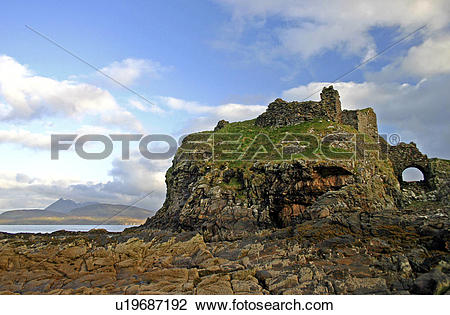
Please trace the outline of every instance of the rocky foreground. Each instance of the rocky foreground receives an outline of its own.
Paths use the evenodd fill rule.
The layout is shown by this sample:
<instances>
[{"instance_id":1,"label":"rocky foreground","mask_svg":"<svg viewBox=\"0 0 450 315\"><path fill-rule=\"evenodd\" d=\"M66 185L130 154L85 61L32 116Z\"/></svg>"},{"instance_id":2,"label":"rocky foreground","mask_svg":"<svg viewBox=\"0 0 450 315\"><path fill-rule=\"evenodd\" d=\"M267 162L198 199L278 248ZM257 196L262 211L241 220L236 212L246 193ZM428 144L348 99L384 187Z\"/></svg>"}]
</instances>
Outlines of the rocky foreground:
<instances>
[{"instance_id":1,"label":"rocky foreground","mask_svg":"<svg viewBox=\"0 0 450 315\"><path fill-rule=\"evenodd\" d=\"M400 210L388 210L370 213L360 212L348 217L335 216L304 223L282 229L267 229L248 237L233 241L205 241L201 234L190 232L177 233L131 229L123 233L109 233L97 230L86 233L55 232L49 235L22 234L18 235L1 234L0 247L0 289L2 294L357 294L450 294L449 209L434 203L426 203Z\"/></svg>"}]
</instances>

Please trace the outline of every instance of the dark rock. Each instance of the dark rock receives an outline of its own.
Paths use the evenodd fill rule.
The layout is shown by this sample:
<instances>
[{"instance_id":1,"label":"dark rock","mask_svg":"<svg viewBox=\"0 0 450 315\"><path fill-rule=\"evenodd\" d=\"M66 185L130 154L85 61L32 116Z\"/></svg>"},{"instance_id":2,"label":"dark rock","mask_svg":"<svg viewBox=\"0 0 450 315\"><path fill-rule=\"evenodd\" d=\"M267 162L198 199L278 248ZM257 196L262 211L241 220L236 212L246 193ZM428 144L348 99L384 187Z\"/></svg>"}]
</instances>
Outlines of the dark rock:
<instances>
[{"instance_id":1,"label":"dark rock","mask_svg":"<svg viewBox=\"0 0 450 315\"><path fill-rule=\"evenodd\" d=\"M415 281L412 289L412 293L419 294L424 294L428 295L433 294L445 294L450 287L450 277L441 271L436 269L431 272L424 274L420 275Z\"/></svg>"},{"instance_id":2,"label":"dark rock","mask_svg":"<svg viewBox=\"0 0 450 315\"><path fill-rule=\"evenodd\" d=\"M220 120L217 124L215 128L214 127L214 132L215 132L221 129L227 125L228 123L229 125L229 122L225 120Z\"/></svg>"}]
</instances>

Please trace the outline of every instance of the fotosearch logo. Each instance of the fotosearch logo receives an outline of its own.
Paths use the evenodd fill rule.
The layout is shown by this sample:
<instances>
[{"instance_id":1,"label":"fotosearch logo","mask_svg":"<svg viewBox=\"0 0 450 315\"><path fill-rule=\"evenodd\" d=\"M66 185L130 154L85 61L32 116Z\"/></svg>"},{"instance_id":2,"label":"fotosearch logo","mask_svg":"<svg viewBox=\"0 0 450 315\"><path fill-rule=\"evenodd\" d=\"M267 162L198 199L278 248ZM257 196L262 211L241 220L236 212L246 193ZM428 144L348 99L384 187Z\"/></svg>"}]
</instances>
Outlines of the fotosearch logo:
<instances>
[{"instance_id":1,"label":"fotosearch logo","mask_svg":"<svg viewBox=\"0 0 450 315\"><path fill-rule=\"evenodd\" d=\"M122 160L130 160L130 142L139 142L139 150L142 156L148 159L154 160L169 159L175 155L177 148L177 142L172 136L161 134L153 134L145 136L141 134L110 134L109 136L98 134L90 134L79 136L75 134L53 134L51 137L51 160L59 160L59 152L63 150L68 150L75 141L75 152L82 158L88 160L101 160L110 156L113 151L114 146L114 142L121 142L122 152ZM166 152L150 152L148 148L149 144L153 142L162 142L168 144L168 148ZM103 144L104 148L102 152L86 152L85 147L88 142L94 142Z\"/></svg>"},{"instance_id":2,"label":"fotosearch logo","mask_svg":"<svg viewBox=\"0 0 450 315\"><path fill-rule=\"evenodd\" d=\"M387 136L370 137L359 133L348 133L330 134L322 137L312 134L304 134L286 133L283 138L275 141L268 135L261 133L251 136L238 133L206 133L202 132L181 137L179 142L169 135L159 134L112 134L108 135L96 134L79 135L75 134L51 134L51 160L59 160L60 151L67 151L73 146L77 155L83 159L90 160L103 160L112 154L115 143L121 143L122 152L121 156L123 160L130 160L130 143L138 142L139 151L142 156L151 160L158 160L171 159L178 151L177 160L204 161L286 161L296 159L319 160L364 160L370 152L372 160L375 152L378 159L386 160L388 148ZM148 148L153 142L155 147L164 148L159 152L154 152ZM92 152L92 144L102 147L100 152ZM395 135L398 141L400 136Z\"/></svg>"}]
</instances>

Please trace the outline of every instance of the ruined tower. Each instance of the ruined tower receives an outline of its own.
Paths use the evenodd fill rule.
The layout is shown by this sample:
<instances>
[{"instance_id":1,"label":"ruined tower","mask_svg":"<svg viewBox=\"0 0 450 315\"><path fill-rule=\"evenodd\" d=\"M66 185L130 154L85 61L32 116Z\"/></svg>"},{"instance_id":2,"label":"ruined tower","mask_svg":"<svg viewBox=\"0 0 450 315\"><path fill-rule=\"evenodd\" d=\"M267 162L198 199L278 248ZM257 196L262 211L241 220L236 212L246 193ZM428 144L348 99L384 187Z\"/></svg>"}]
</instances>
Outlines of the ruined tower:
<instances>
[{"instance_id":1,"label":"ruined tower","mask_svg":"<svg viewBox=\"0 0 450 315\"><path fill-rule=\"evenodd\" d=\"M319 103L322 110L322 114L330 120L340 123L342 122L342 115L340 97L338 91L333 88L333 86L329 86L328 88L324 87L320 95L321 99Z\"/></svg>"},{"instance_id":2,"label":"ruined tower","mask_svg":"<svg viewBox=\"0 0 450 315\"><path fill-rule=\"evenodd\" d=\"M319 102L315 101L297 102L298 101L288 102L281 99L277 99L268 106L267 110L256 119L255 124L264 127L278 127L295 125L306 121L310 121L316 119L323 119L341 123L342 119L341 103L338 91L333 88L333 86L323 88L321 95L321 99Z\"/></svg>"}]
</instances>

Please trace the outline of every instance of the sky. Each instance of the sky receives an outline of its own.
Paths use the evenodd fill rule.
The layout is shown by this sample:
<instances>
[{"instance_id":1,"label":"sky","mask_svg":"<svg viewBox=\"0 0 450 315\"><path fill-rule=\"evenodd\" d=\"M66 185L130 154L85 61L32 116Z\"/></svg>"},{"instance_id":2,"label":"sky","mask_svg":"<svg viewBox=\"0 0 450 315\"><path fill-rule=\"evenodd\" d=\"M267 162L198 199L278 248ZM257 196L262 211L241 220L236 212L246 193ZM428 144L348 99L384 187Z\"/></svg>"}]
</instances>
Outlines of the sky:
<instances>
[{"instance_id":1,"label":"sky","mask_svg":"<svg viewBox=\"0 0 450 315\"><path fill-rule=\"evenodd\" d=\"M50 134L168 134L176 139L190 132L212 129L220 119L235 121L255 118L277 97L288 100L319 99L318 90L331 84L339 91L344 110L371 107L377 112L380 133L399 135L403 142L413 142L430 157L450 158L450 88L450 9L445 0L349 1L256 0L164 1L75 1L67 2L42 0L22 2L13 1L3 4L0 16L0 209L42 208L61 197L81 202L90 201L130 204L152 190L151 195L135 205L157 211L165 197L164 175L172 160L149 160L142 157L133 142L130 160L122 160L120 144L115 143L113 153L104 160L83 160L71 149L61 152L58 161L50 158ZM346 76L341 75L365 63ZM101 70L108 78L88 65ZM51 38L52 43L38 34Z\"/></svg>"}]
</instances>

